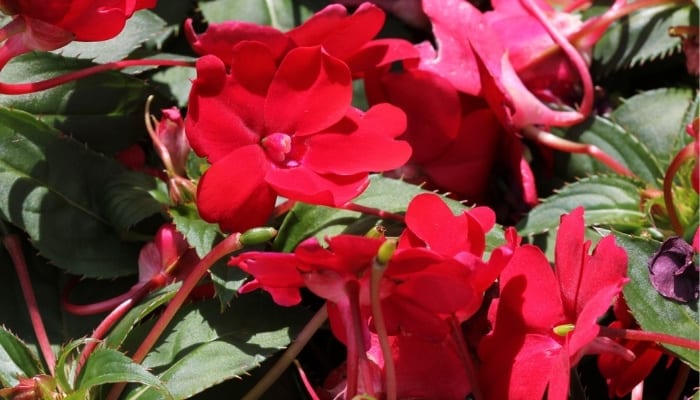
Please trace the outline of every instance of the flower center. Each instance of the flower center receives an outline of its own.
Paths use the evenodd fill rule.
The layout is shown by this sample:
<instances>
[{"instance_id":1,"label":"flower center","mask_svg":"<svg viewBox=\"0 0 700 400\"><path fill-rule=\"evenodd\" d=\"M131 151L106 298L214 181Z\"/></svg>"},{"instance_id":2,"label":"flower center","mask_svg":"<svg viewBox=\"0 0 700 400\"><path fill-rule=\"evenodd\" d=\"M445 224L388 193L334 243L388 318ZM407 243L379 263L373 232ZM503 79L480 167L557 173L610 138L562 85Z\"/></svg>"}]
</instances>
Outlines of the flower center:
<instances>
[{"instance_id":1,"label":"flower center","mask_svg":"<svg viewBox=\"0 0 700 400\"><path fill-rule=\"evenodd\" d=\"M573 331L575 327L574 324L564 324L556 326L552 329L555 334L559 336L567 336L567 334Z\"/></svg>"},{"instance_id":2,"label":"flower center","mask_svg":"<svg viewBox=\"0 0 700 400\"><path fill-rule=\"evenodd\" d=\"M267 154L273 161L280 163L284 162L287 156L292 149L292 140L290 136L284 133L273 133L262 139L261 143Z\"/></svg>"}]
</instances>

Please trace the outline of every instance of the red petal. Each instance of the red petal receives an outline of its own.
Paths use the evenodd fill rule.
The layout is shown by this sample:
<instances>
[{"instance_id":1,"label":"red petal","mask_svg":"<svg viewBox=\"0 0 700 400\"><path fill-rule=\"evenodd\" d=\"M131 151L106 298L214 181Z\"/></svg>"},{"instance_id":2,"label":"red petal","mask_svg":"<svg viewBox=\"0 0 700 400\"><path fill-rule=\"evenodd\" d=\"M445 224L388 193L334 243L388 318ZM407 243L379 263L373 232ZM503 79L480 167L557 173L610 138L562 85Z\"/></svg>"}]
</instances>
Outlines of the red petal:
<instances>
[{"instance_id":1,"label":"red petal","mask_svg":"<svg viewBox=\"0 0 700 400\"><path fill-rule=\"evenodd\" d=\"M406 214L406 222L408 229L425 242L428 248L442 255L451 256L468 248L467 236L468 228L467 216L461 215L455 216L450 209L437 194L419 194L409 203Z\"/></svg>"},{"instance_id":2,"label":"red petal","mask_svg":"<svg viewBox=\"0 0 700 400\"><path fill-rule=\"evenodd\" d=\"M487 32L480 11L468 2L461 0L423 0L423 9L432 22L434 35L439 51L438 56L432 59L422 59L420 69L432 71L449 80L459 90L467 94L478 95L481 91L481 80L474 52L469 44L473 37L479 37L495 46L497 51L502 47L495 36L491 32Z\"/></svg>"},{"instance_id":3,"label":"red petal","mask_svg":"<svg viewBox=\"0 0 700 400\"><path fill-rule=\"evenodd\" d=\"M293 45L291 40L281 32L271 27L240 21L228 21L221 23L213 23L209 25L204 33L197 35L194 31L191 19L186 19L185 24L185 33L190 44L195 52L200 55L214 54L228 65L233 61L233 49L235 45L243 41L255 41L260 42L270 49L274 59L280 59Z\"/></svg>"},{"instance_id":4,"label":"red petal","mask_svg":"<svg viewBox=\"0 0 700 400\"><path fill-rule=\"evenodd\" d=\"M289 52L282 62L270 86L265 106L265 121L269 133L279 132L289 134L308 134L317 132L339 121L345 114L350 106L352 95L352 86L350 72L344 63L324 53L320 47L296 48Z\"/></svg>"},{"instance_id":5,"label":"red petal","mask_svg":"<svg viewBox=\"0 0 700 400\"><path fill-rule=\"evenodd\" d=\"M579 308L593 297L604 287L622 285L626 280L628 261L627 254L625 249L616 245L614 236L611 235L604 238L599 242L584 268L582 275L577 297L577 304L579 304Z\"/></svg>"},{"instance_id":6,"label":"red petal","mask_svg":"<svg viewBox=\"0 0 700 400\"><path fill-rule=\"evenodd\" d=\"M459 131L461 116L460 102L457 92L450 82L431 72L412 69L399 73L385 73L378 76L369 76L366 81L367 95L371 104L386 102L393 104L401 108L407 114L407 129L402 138L410 143L413 149L411 160L417 163L424 163L439 156L457 135Z\"/></svg>"},{"instance_id":7,"label":"red petal","mask_svg":"<svg viewBox=\"0 0 700 400\"><path fill-rule=\"evenodd\" d=\"M568 214L562 215L555 246L555 271L559 284L566 314L570 318L574 318L582 308L584 303L578 304L578 292L580 288L582 276L589 273L584 273L583 268L588 257L587 250L590 243L584 246L584 220L583 215L584 211L582 207L578 207Z\"/></svg>"},{"instance_id":8,"label":"red petal","mask_svg":"<svg viewBox=\"0 0 700 400\"><path fill-rule=\"evenodd\" d=\"M237 265L243 270L255 277L254 283L250 282L239 290L240 293L245 293L258 288L262 288L271 294L276 303L283 306L290 306L298 304L301 299L299 288L303 287L304 283L302 277L297 268L299 263L293 255L288 253L254 252L247 252L231 260L230 265Z\"/></svg>"},{"instance_id":9,"label":"red petal","mask_svg":"<svg viewBox=\"0 0 700 400\"><path fill-rule=\"evenodd\" d=\"M188 141L197 154L207 157L210 162L215 162L240 147L258 143L263 127L263 106L267 86L274 72L274 62L271 55L263 45L252 42L246 42L236 47L236 54L240 55L244 61L236 61L231 68L233 75L226 75L223 63L214 56L204 56L197 61L198 78L194 81L190 96L190 101L185 125Z\"/></svg>"},{"instance_id":10,"label":"red petal","mask_svg":"<svg viewBox=\"0 0 700 400\"><path fill-rule=\"evenodd\" d=\"M312 46L321 45L326 52L338 58L345 59L354 53L362 46L373 38L380 30L384 23L385 16L383 11L370 3L364 3L349 17L344 6L336 4L330 5L315 14L304 23L288 32L287 35L299 46Z\"/></svg>"},{"instance_id":11,"label":"red petal","mask_svg":"<svg viewBox=\"0 0 700 400\"><path fill-rule=\"evenodd\" d=\"M331 175L321 175L303 166L287 169L273 168L267 173L265 180L282 196L291 199L319 205L336 206L342 205L353 199L363 192L369 184L368 174L359 174L347 176Z\"/></svg>"},{"instance_id":12,"label":"red petal","mask_svg":"<svg viewBox=\"0 0 700 400\"><path fill-rule=\"evenodd\" d=\"M264 179L266 171L270 168L269 163L262 149L257 145L243 147L234 151L211 166L205 173L199 182L197 196L197 204L201 217L207 221L219 223L223 230L241 232L253 227L264 225L273 210L276 197L274 190L268 186Z\"/></svg>"},{"instance_id":13,"label":"red petal","mask_svg":"<svg viewBox=\"0 0 700 400\"><path fill-rule=\"evenodd\" d=\"M497 323L504 324L509 328L505 331L516 332L524 327L531 331L551 333L551 329L556 325L567 322L564 314L559 285L548 261L540 249L531 245L526 245L516 249L510 261L501 274L500 280L501 294L498 305Z\"/></svg>"},{"instance_id":14,"label":"red petal","mask_svg":"<svg viewBox=\"0 0 700 400\"><path fill-rule=\"evenodd\" d=\"M358 130L350 134L323 133L309 137L306 142L308 148L302 161L304 165L321 174L330 174L349 175L370 172L375 172L385 171L400 167L407 161L411 153L411 148L407 142L395 140L394 137L402 132L406 122L404 113L399 109L388 104L380 104L369 109L360 120Z\"/></svg>"},{"instance_id":15,"label":"red petal","mask_svg":"<svg viewBox=\"0 0 700 400\"><path fill-rule=\"evenodd\" d=\"M375 68L391 64L396 61L411 59L417 59L419 56L417 49L408 41L400 39L379 39L370 41L366 44L350 57L345 60L353 75L361 75L365 72Z\"/></svg>"}]
</instances>

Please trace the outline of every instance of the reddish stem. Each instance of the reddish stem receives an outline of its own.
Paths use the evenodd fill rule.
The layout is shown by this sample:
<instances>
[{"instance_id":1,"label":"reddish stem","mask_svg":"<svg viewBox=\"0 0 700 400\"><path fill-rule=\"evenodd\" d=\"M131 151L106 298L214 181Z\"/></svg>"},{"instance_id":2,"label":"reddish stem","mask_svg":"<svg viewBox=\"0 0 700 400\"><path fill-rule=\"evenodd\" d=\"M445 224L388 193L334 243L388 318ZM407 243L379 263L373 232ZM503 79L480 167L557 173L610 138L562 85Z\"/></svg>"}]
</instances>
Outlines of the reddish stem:
<instances>
[{"instance_id":1,"label":"reddish stem","mask_svg":"<svg viewBox=\"0 0 700 400\"><path fill-rule=\"evenodd\" d=\"M65 287L61 297L61 306L67 311L72 314L84 316L97 314L111 311L126 301L132 298L142 290L149 283L144 283L136 284L126 292L122 294L109 299L103 300L95 303L80 305L82 304L74 304L69 301L70 293L77 283L76 281L70 283Z\"/></svg>"},{"instance_id":2,"label":"reddish stem","mask_svg":"<svg viewBox=\"0 0 700 400\"><path fill-rule=\"evenodd\" d=\"M301 380L309 396L313 400L320 400L320 399L313 389L313 387L307 377L307 376L298 360L294 359L296 360L293 361L296 367Z\"/></svg>"},{"instance_id":3,"label":"reddish stem","mask_svg":"<svg viewBox=\"0 0 700 400\"><path fill-rule=\"evenodd\" d=\"M8 83L0 82L0 94L16 95L36 92L55 87L68 82L84 78L104 71L115 70L138 66L194 66L193 62L180 60L150 59L141 59L139 60L125 60L92 66L81 70L71 72L52 78L38 82L20 83Z\"/></svg>"},{"instance_id":4,"label":"reddish stem","mask_svg":"<svg viewBox=\"0 0 700 400\"><path fill-rule=\"evenodd\" d=\"M184 281L181 287L173 298L168 304L163 312L135 352L132 358L136 363L141 363L155 344L198 283L213 264L226 255L241 248L240 237L240 233L234 233L219 243L203 258L196 264L194 268ZM107 397L108 400L115 400L119 397L126 384L117 384L112 387Z\"/></svg>"},{"instance_id":5,"label":"reddish stem","mask_svg":"<svg viewBox=\"0 0 700 400\"><path fill-rule=\"evenodd\" d=\"M383 219L390 219L402 222L405 220L404 216L399 214L393 213L379 209L365 206L355 203L347 203L339 208L343 209L362 213L377 216Z\"/></svg>"},{"instance_id":6,"label":"reddish stem","mask_svg":"<svg viewBox=\"0 0 700 400\"><path fill-rule=\"evenodd\" d=\"M601 326L599 336L603 336L611 338L620 338L630 340L656 342L686 348L697 351L700 351L700 341L680 337L656 332L651 332L639 330L616 328Z\"/></svg>"},{"instance_id":7,"label":"reddish stem","mask_svg":"<svg viewBox=\"0 0 700 400\"><path fill-rule=\"evenodd\" d=\"M324 324L328 317L327 306L324 304L304 327L297 337L265 375L241 400L251 400L260 398L266 391L282 374L296 358L312 337L317 330ZM303 375L301 379L306 379ZM300 376L302 372L300 369Z\"/></svg>"},{"instance_id":8,"label":"reddish stem","mask_svg":"<svg viewBox=\"0 0 700 400\"><path fill-rule=\"evenodd\" d=\"M3 244L9 253L14 265L27 307L29 315L37 340L39 346L51 375L54 374L56 359L51 347L49 339L44 325L41 316L29 274L28 269L20 241L17 235L13 234L7 233L4 226L0 227L3 232Z\"/></svg>"},{"instance_id":9,"label":"reddish stem","mask_svg":"<svg viewBox=\"0 0 700 400\"><path fill-rule=\"evenodd\" d=\"M695 143L690 143L681 150L679 152L670 163L665 175L663 185L664 201L669 219L673 228L677 235L683 236L684 232L684 228L678 217L678 213L675 206L673 196L673 183L675 176L682 165L688 160L694 158L694 149Z\"/></svg>"},{"instance_id":10,"label":"reddish stem","mask_svg":"<svg viewBox=\"0 0 700 400\"><path fill-rule=\"evenodd\" d=\"M583 96L579 111L583 119L591 113L593 104L593 96L594 92L592 79L586 63L581 54L553 25L541 9L535 4L533 0L521 0L522 5L536 18L545 29L552 39L564 52L578 73L583 87Z\"/></svg>"},{"instance_id":11,"label":"reddish stem","mask_svg":"<svg viewBox=\"0 0 700 400\"><path fill-rule=\"evenodd\" d=\"M673 400L682 398L681 396L689 375L690 369L688 365L683 363L681 361L672 386L667 397L667 400Z\"/></svg>"},{"instance_id":12,"label":"reddish stem","mask_svg":"<svg viewBox=\"0 0 700 400\"><path fill-rule=\"evenodd\" d=\"M565 152L581 154L586 154L596 159L618 174L635 178L635 174L628 169L609 155L593 144L578 143L567 140L548 132L543 131L533 126L527 126L522 131L523 136L538 143L542 144L553 149Z\"/></svg>"}]
</instances>

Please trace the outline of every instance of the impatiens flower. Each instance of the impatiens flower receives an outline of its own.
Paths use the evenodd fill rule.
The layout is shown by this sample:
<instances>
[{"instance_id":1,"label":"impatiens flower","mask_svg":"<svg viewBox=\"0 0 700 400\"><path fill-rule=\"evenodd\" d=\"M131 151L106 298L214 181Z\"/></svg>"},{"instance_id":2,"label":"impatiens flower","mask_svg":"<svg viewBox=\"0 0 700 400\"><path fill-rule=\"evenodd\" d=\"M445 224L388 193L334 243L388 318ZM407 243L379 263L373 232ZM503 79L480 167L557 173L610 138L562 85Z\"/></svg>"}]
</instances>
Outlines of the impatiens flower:
<instances>
[{"instance_id":1,"label":"impatiens flower","mask_svg":"<svg viewBox=\"0 0 700 400\"><path fill-rule=\"evenodd\" d=\"M193 49L200 55L215 54L228 65L231 59L233 48L242 41L256 41L266 44L276 60L282 59L292 48L321 46L325 53L346 62L354 76L360 76L366 71L401 59L417 58L418 54L409 42L401 39L373 39L380 31L386 19L383 10L367 2L360 5L351 16L344 7L338 4L329 5L312 16L301 25L285 33L270 27L239 21L228 21L218 24L210 24L206 31L199 35L194 32L191 21L185 23L185 32Z\"/></svg>"},{"instance_id":2,"label":"impatiens flower","mask_svg":"<svg viewBox=\"0 0 700 400\"><path fill-rule=\"evenodd\" d=\"M664 297L685 303L698 299L700 292L700 284L699 267L695 265L693 258L694 250L692 246L680 237L671 237L663 242L659 248L651 257L648 264L652 286Z\"/></svg>"},{"instance_id":3,"label":"impatiens flower","mask_svg":"<svg viewBox=\"0 0 700 400\"><path fill-rule=\"evenodd\" d=\"M627 255L623 248L617 246L612 235L601 240L592 255L588 254L590 242L584 242L583 208L578 208L562 218L556 242L554 271L540 249L531 245L525 245L516 249L499 278L500 297L492 303L490 312L493 319L493 331L483 338L478 350L481 360L480 381L489 383L482 386L486 399L541 399L546 389L550 400L563 400L567 398L570 370L585 353L599 350L605 344L595 341L600 329L597 321L608 309L626 281Z\"/></svg>"},{"instance_id":4,"label":"impatiens flower","mask_svg":"<svg viewBox=\"0 0 700 400\"><path fill-rule=\"evenodd\" d=\"M141 250L138 261L139 271L139 282L143 283L162 275L166 282L171 280L180 279L184 279L199 260L196 252L188 243L185 238L176 228L173 224L165 224L158 231L153 241L146 244Z\"/></svg>"},{"instance_id":5,"label":"impatiens flower","mask_svg":"<svg viewBox=\"0 0 700 400\"><path fill-rule=\"evenodd\" d=\"M343 62L329 55L320 47L298 47L288 52L279 64L272 50L261 42L243 41L234 47L228 74L223 62L215 56L203 56L197 63L197 78L193 84L186 123L186 133L192 148L212 164L200 180L197 195L198 210L205 220L219 223L223 230L240 231L264 224L272 212L278 194L289 199L330 206L341 206L360 194L369 185L368 172L393 169L404 163L412 151L407 143L395 140L405 128L405 115L398 109L388 104L376 105L364 113L350 106L352 94L351 73Z\"/></svg>"},{"instance_id":6,"label":"impatiens flower","mask_svg":"<svg viewBox=\"0 0 700 400\"><path fill-rule=\"evenodd\" d=\"M82 41L102 41L112 38L121 32L127 20L135 11L156 6L156 0L6 0L0 0L0 12L14 16L13 20L0 30L0 40L8 39L0 50L0 65L4 65L12 57L33 50L53 50L64 46L73 40Z\"/></svg>"}]
</instances>

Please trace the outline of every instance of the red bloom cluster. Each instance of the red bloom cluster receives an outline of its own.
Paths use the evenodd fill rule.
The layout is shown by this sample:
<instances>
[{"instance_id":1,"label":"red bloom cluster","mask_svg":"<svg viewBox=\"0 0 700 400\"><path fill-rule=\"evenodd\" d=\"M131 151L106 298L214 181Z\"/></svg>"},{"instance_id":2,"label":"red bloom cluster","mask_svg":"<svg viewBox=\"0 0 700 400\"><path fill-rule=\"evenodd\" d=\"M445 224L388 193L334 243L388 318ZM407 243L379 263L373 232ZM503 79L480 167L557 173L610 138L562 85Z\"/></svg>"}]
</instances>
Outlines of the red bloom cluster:
<instances>
[{"instance_id":1,"label":"red bloom cluster","mask_svg":"<svg viewBox=\"0 0 700 400\"><path fill-rule=\"evenodd\" d=\"M465 367L455 350L458 345L450 334L453 330L453 324L471 317L481 305L483 295L505 265L512 251L510 245L494 250L488 263L482 260L485 248L485 234L494 226L495 216L489 208L476 208L455 216L437 195L425 194L416 197L409 206L406 216L407 228L399 239L397 248L386 267L379 291L388 333L392 338L401 398L430 395L426 386L408 384L418 374L429 373L429 365L446 360L453 366L446 375L452 378L465 377ZM376 369L382 366L381 356L371 345L370 276L377 253L384 240L348 235L327 238L327 248L312 238L299 245L293 253L248 252L234 258L230 264L239 266L255 278L240 289L242 294L261 287L270 293L278 304L287 306L297 304L301 299L299 289L305 287L328 301L329 317L334 334L349 347L354 346L360 361L354 365L366 373L359 372L359 385L356 390L374 393L381 391L381 383L376 376ZM469 382L463 379L453 379L451 384L440 389L437 398L463 396L469 392ZM430 388L434 397L436 388ZM430 352L420 351L430 347Z\"/></svg>"},{"instance_id":2,"label":"red bloom cluster","mask_svg":"<svg viewBox=\"0 0 700 400\"><path fill-rule=\"evenodd\" d=\"M401 165L410 157L411 149L407 143L395 140L405 129L405 115L398 108L381 103L364 112L351 106L353 74L362 74L368 65L380 65L392 60L400 52L401 45L394 46L394 41L370 40L383 23L383 12L368 4L350 17L341 6L329 7L301 26L285 34L272 29L243 23L214 25L198 38L190 31L194 49L205 55L197 62L197 77L192 88L186 126L187 137L196 153L207 158L212 165L200 181L197 195L199 212L205 220L219 223L224 230L239 231L263 224L269 218L278 195L294 200L330 206L341 206L360 194L368 184L368 172L391 170Z\"/></svg>"}]
</instances>

